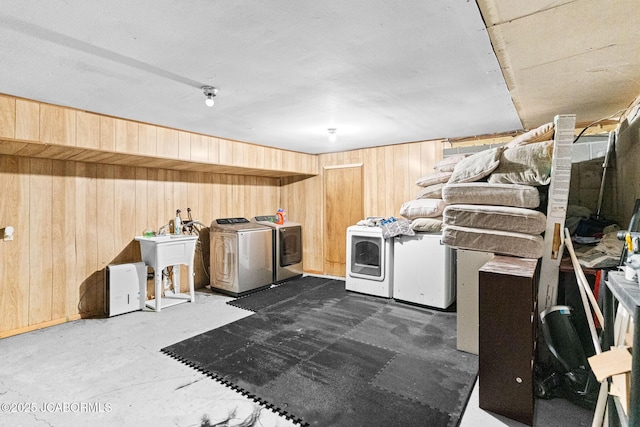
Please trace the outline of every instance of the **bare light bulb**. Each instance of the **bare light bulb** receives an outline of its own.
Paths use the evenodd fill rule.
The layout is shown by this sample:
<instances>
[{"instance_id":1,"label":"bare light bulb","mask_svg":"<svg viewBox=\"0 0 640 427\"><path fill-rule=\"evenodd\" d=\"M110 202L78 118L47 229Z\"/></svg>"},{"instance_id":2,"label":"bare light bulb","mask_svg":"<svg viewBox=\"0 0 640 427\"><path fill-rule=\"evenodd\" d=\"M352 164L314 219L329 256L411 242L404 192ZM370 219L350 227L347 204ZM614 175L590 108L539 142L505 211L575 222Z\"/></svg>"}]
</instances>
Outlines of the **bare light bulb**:
<instances>
[{"instance_id":1,"label":"bare light bulb","mask_svg":"<svg viewBox=\"0 0 640 427\"><path fill-rule=\"evenodd\" d=\"M212 107L214 104L214 98L216 95L218 91L218 89L214 87L210 86L203 86L202 89L205 96L205 103L208 107Z\"/></svg>"}]
</instances>

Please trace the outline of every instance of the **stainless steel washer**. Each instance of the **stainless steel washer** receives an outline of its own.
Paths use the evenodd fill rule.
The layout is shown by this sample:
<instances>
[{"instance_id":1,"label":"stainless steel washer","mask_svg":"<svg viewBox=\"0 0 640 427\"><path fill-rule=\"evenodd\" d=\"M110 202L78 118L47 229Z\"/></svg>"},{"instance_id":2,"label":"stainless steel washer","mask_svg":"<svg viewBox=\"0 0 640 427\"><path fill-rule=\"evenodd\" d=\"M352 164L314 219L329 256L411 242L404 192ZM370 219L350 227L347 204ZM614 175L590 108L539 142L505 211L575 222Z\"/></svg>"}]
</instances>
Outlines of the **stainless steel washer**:
<instances>
[{"instance_id":1,"label":"stainless steel washer","mask_svg":"<svg viewBox=\"0 0 640 427\"><path fill-rule=\"evenodd\" d=\"M234 296L239 296L270 286L273 282L273 256L272 252L273 240L272 228L250 221L245 218L221 218L213 221L210 227L210 284L213 289Z\"/></svg>"},{"instance_id":2,"label":"stainless steel washer","mask_svg":"<svg viewBox=\"0 0 640 427\"><path fill-rule=\"evenodd\" d=\"M287 221L283 224L277 224L275 215L265 215L252 218L255 222L272 228L274 233L273 239L273 243L274 283L278 283L296 278L301 277L303 273L302 242L302 225L298 223Z\"/></svg>"}]
</instances>

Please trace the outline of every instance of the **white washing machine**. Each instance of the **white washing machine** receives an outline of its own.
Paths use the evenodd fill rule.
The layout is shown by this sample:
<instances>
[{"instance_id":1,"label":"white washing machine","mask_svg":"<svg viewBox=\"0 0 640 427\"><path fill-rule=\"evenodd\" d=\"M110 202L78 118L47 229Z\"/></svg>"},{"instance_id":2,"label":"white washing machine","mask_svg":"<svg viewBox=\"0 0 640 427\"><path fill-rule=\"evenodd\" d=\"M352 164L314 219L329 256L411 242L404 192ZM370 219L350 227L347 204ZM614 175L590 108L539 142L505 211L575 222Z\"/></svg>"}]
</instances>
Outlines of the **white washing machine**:
<instances>
[{"instance_id":1,"label":"white washing machine","mask_svg":"<svg viewBox=\"0 0 640 427\"><path fill-rule=\"evenodd\" d=\"M303 272L302 241L302 224L286 220L284 224L276 224L276 215L266 215L253 217L254 222L273 228L273 282L278 283L297 278L302 276Z\"/></svg>"},{"instance_id":2,"label":"white washing machine","mask_svg":"<svg viewBox=\"0 0 640 427\"><path fill-rule=\"evenodd\" d=\"M400 235L394 238L394 261L393 298L399 300L442 309L448 308L456 299L456 290L454 277L455 271L455 257L451 248L441 243L441 233L416 233L415 236Z\"/></svg>"},{"instance_id":3,"label":"white washing machine","mask_svg":"<svg viewBox=\"0 0 640 427\"><path fill-rule=\"evenodd\" d=\"M393 239L383 239L381 227L351 226L347 228L346 267L346 275L345 286L346 290L387 298L391 298L393 292L394 244Z\"/></svg>"},{"instance_id":4,"label":"white washing machine","mask_svg":"<svg viewBox=\"0 0 640 427\"><path fill-rule=\"evenodd\" d=\"M236 297L271 286L273 279L272 246L272 228L249 221L244 218L222 218L212 221L210 228L210 286L219 291Z\"/></svg>"}]
</instances>

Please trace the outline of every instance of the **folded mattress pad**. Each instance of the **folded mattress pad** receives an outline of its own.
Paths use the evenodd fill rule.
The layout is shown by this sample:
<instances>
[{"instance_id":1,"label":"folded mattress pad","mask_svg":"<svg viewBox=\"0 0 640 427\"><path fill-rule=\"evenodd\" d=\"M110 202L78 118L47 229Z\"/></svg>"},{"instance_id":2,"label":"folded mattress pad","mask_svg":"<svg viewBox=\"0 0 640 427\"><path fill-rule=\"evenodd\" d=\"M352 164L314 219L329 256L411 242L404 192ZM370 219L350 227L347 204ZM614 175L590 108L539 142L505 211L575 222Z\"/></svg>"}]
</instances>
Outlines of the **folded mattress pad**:
<instances>
[{"instance_id":1,"label":"folded mattress pad","mask_svg":"<svg viewBox=\"0 0 640 427\"><path fill-rule=\"evenodd\" d=\"M515 232L445 225L443 232L441 241L445 245L459 249L473 250L478 251L527 258L542 258L544 247L544 241L541 235L533 235Z\"/></svg>"},{"instance_id":2,"label":"folded mattress pad","mask_svg":"<svg viewBox=\"0 0 640 427\"><path fill-rule=\"evenodd\" d=\"M514 232L534 235L538 235L544 232L546 227L546 216L541 212L530 209L505 206L456 204L447 206L444 210L443 215L443 220L445 225L449 225L493 230L510 231Z\"/></svg>"}]
</instances>

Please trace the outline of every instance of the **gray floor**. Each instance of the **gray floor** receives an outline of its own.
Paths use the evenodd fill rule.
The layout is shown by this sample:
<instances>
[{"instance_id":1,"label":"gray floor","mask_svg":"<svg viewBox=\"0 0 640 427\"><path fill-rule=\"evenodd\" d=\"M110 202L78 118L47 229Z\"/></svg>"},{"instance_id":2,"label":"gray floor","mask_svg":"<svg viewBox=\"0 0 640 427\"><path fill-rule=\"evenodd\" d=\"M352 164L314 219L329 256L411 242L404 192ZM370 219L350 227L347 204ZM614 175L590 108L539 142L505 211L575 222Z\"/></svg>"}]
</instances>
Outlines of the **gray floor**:
<instances>
[{"instance_id":1,"label":"gray floor","mask_svg":"<svg viewBox=\"0 0 640 427\"><path fill-rule=\"evenodd\" d=\"M243 421L257 417L255 426L282 427L295 425L267 409L260 408L251 400L161 353L160 349L181 340L248 316L250 312L226 304L231 298L203 290L196 293L196 301L168 308L159 313L141 311L103 319L84 319L0 340L0 404L2 411L0 424L16 426L107 426L120 425L189 426L213 425L229 420L226 426L252 425ZM591 426L591 414L561 399L537 403L535 426ZM522 424L478 409L477 383L462 421L461 427L521 426Z\"/></svg>"}]
</instances>

